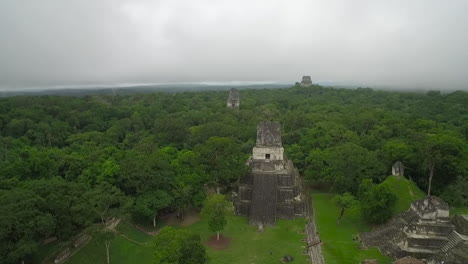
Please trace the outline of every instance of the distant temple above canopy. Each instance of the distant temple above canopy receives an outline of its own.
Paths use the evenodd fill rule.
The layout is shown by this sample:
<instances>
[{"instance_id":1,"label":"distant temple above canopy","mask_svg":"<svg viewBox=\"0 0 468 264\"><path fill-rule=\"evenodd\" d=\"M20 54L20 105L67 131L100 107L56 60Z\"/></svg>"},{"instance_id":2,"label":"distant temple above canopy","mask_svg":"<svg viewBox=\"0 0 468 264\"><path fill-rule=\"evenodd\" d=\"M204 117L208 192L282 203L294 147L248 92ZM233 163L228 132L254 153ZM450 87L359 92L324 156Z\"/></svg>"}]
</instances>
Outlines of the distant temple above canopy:
<instances>
[{"instance_id":1,"label":"distant temple above canopy","mask_svg":"<svg viewBox=\"0 0 468 264\"><path fill-rule=\"evenodd\" d=\"M301 86L311 86L313 84L310 76L303 76L302 79L301 84L300 82Z\"/></svg>"},{"instance_id":2,"label":"distant temple above canopy","mask_svg":"<svg viewBox=\"0 0 468 264\"><path fill-rule=\"evenodd\" d=\"M392 175L395 176L404 176L404 167L402 162L401 161L397 161L397 163L396 161L392 167Z\"/></svg>"},{"instance_id":3,"label":"distant temple above canopy","mask_svg":"<svg viewBox=\"0 0 468 264\"><path fill-rule=\"evenodd\" d=\"M230 91L229 96L227 102L227 107L230 108L237 108L237 110L240 106L240 99L239 92L237 89L233 88Z\"/></svg>"}]
</instances>

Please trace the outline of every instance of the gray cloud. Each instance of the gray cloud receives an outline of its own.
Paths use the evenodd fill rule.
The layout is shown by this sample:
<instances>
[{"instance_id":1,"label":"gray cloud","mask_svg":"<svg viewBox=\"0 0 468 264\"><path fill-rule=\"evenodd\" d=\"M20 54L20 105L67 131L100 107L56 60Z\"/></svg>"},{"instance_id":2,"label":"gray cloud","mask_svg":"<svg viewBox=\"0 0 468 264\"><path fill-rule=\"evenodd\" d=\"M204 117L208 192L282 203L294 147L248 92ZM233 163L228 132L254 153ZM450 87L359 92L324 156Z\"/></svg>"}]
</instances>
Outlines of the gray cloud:
<instances>
[{"instance_id":1,"label":"gray cloud","mask_svg":"<svg viewBox=\"0 0 468 264\"><path fill-rule=\"evenodd\" d=\"M294 1L256 0L159 0L1 0L0 5L0 86L11 87L81 83L168 82L255 80L297 81L303 74L310 74L314 80L402 87L468 89L468 18L465 14L468 4L467 0L392 0L298 0Z\"/></svg>"}]
</instances>

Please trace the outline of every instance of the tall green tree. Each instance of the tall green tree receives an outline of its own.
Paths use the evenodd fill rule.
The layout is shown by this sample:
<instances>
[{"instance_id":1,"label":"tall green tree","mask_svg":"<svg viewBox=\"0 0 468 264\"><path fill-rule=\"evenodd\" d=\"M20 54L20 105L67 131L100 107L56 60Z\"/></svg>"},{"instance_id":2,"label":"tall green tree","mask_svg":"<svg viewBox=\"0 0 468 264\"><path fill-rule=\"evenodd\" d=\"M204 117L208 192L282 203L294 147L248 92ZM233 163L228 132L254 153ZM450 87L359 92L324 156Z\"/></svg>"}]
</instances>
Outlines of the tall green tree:
<instances>
[{"instance_id":1,"label":"tall green tree","mask_svg":"<svg viewBox=\"0 0 468 264\"><path fill-rule=\"evenodd\" d=\"M121 190L105 181L90 191L86 193L86 198L88 201L91 209L100 220L103 226L107 226L112 219L126 216L132 203L132 199L126 196Z\"/></svg>"},{"instance_id":2,"label":"tall green tree","mask_svg":"<svg viewBox=\"0 0 468 264\"><path fill-rule=\"evenodd\" d=\"M423 167L428 173L428 189L427 193L430 197L432 188L432 182L435 172L438 170L446 169L444 172L440 171L440 173L448 175L452 172L452 178L454 175L452 170L457 170L462 163L464 163L463 159L465 156L464 144L463 140L459 138L443 132L436 133L432 133L424 135L421 148L423 160Z\"/></svg>"},{"instance_id":3,"label":"tall green tree","mask_svg":"<svg viewBox=\"0 0 468 264\"><path fill-rule=\"evenodd\" d=\"M307 161L307 168L305 172L306 178L310 180L317 180L321 182L332 183L338 192L347 192L356 193L361 179L373 179L381 181L386 177L385 167L377 158L375 153L352 143L347 143L342 145L324 150L314 150L310 152Z\"/></svg>"},{"instance_id":4,"label":"tall green tree","mask_svg":"<svg viewBox=\"0 0 468 264\"><path fill-rule=\"evenodd\" d=\"M21 188L15 188L11 190L0 190L0 212L2 212L0 219L0 256L1 254L0 263L20 263L29 259L33 253L37 252L41 240L53 233L56 224L52 215L45 210L46 205L44 199L37 195L33 191Z\"/></svg>"},{"instance_id":5,"label":"tall green tree","mask_svg":"<svg viewBox=\"0 0 468 264\"><path fill-rule=\"evenodd\" d=\"M155 244L154 264L203 264L207 262L206 250L201 241L200 236L184 229L175 229L171 227L163 227L155 239Z\"/></svg>"},{"instance_id":6,"label":"tall green tree","mask_svg":"<svg viewBox=\"0 0 468 264\"><path fill-rule=\"evenodd\" d=\"M345 193L336 195L333 199L333 201L337 207L341 208L340 216L339 217L337 221L339 224L344 214L346 209L350 208L351 207L357 203L356 199L351 193L347 192Z\"/></svg>"},{"instance_id":7,"label":"tall green tree","mask_svg":"<svg viewBox=\"0 0 468 264\"><path fill-rule=\"evenodd\" d=\"M230 202L226 200L225 196L220 194L213 194L208 196L205 202L201 213L202 217L208 219L208 226L211 232L217 232L217 240L219 240L220 235L220 231L222 231L227 224L227 220L226 218L229 211L231 210L232 206Z\"/></svg>"},{"instance_id":8,"label":"tall green tree","mask_svg":"<svg viewBox=\"0 0 468 264\"><path fill-rule=\"evenodd\" d=\"M149 191L142 194L136 197L134 206L133 207L133 211L142 216L148 218L152 218L153 226L156 227L156 219L161 210L168 207L172 201L172 197L166 191L160 190L153 191Z\"/></svg>"},{"instance_id":9,"label":"tall green tree","mask_svg":"<svg viewBox=\"0 0 468 264\"><path fill-rule=\"evenodd\" d=\"M202 145L197 145L196 150L200 156L200 161L206 166L206 170L210 177L211 184L215 186L217 190L217 193L220 193L220 187L227 187L231 183L243 176L247 169L246 164L246 156L241 152L240 145L235 142L232 138L215 137L211 137Z\"/></svg>"},{"instance_id":10,"label":"tall green tree","mask_svg":"<svg viewBox=\"0 0 468 264\"><path fill-rule=\"evenodd\" d=\"M107 182L103 182L98 185L92 190L86 194L88 200L91 208L100 219L101 221L101 227L97 229L97 234L103 239L106 250L107 263L110 264L110 256L109 254L111 242L114 238L113 229L118 222L129 213L129 208L132 204L132 199L126 196L121 190Z\"/></svg>"},{"instance_id":11,"label":"tall green tree","mask_svg":"<svg viewBox=\"0 0 468 264\"><path fill-rule=\"evenodd\" d=\"M365 221L374 224L380 224L385 222L392 217L397 198L386 185L378 185L373 183L371 179L364 179L359 187L359 200L361 209L361 213Z\"/></svg>"}]
</instances>

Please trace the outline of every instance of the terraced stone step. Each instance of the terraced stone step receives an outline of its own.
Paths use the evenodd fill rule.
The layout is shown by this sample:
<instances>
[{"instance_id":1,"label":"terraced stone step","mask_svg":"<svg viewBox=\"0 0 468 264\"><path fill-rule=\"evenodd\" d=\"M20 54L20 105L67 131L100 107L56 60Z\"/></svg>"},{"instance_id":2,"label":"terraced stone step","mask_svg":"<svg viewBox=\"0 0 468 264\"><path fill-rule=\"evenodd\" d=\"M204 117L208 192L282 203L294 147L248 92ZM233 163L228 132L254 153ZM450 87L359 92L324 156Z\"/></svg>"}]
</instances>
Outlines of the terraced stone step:
<instances>
[{"instance_id":1,"label":"terraced stone step","mask_svg":"<svg viewBox=\"0 0 468 264\"><path fill-rule=\"evenodd\" d=\"M448 241L441 249L442 252L447 252L451 249L454 248L460 243L464 241L464 237L457 232L455 231L453 231L448 237Z\"/></svg>"}]
</instances>

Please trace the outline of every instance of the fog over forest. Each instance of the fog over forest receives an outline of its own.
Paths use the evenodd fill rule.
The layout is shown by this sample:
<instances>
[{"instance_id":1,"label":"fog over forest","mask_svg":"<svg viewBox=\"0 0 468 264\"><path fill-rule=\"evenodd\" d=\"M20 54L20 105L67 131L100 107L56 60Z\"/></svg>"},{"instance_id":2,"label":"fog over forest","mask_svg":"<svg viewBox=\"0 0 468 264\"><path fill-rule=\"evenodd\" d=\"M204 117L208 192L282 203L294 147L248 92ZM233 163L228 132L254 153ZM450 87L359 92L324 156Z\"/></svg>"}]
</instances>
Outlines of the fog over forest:
<instances>
[{"instance_id":1,"label":"fog over forest","mask_svg":"<svg viewBox=\"0 0 468 264\"><path fill-rule=\"evenodd\" d=\"M1 0L0 5L0 89L73 85L140 83L169 83L255 81L295 83L303 75L311 75L313 81L341 84L404 89L468 90L468 33L467 0L438 1L434 0L395 1L375 0L308 0L286 1L262 0L216 1L162 0L158 1L142 0L45 0L41 1Z\"/></svg>"}]
</instances>

